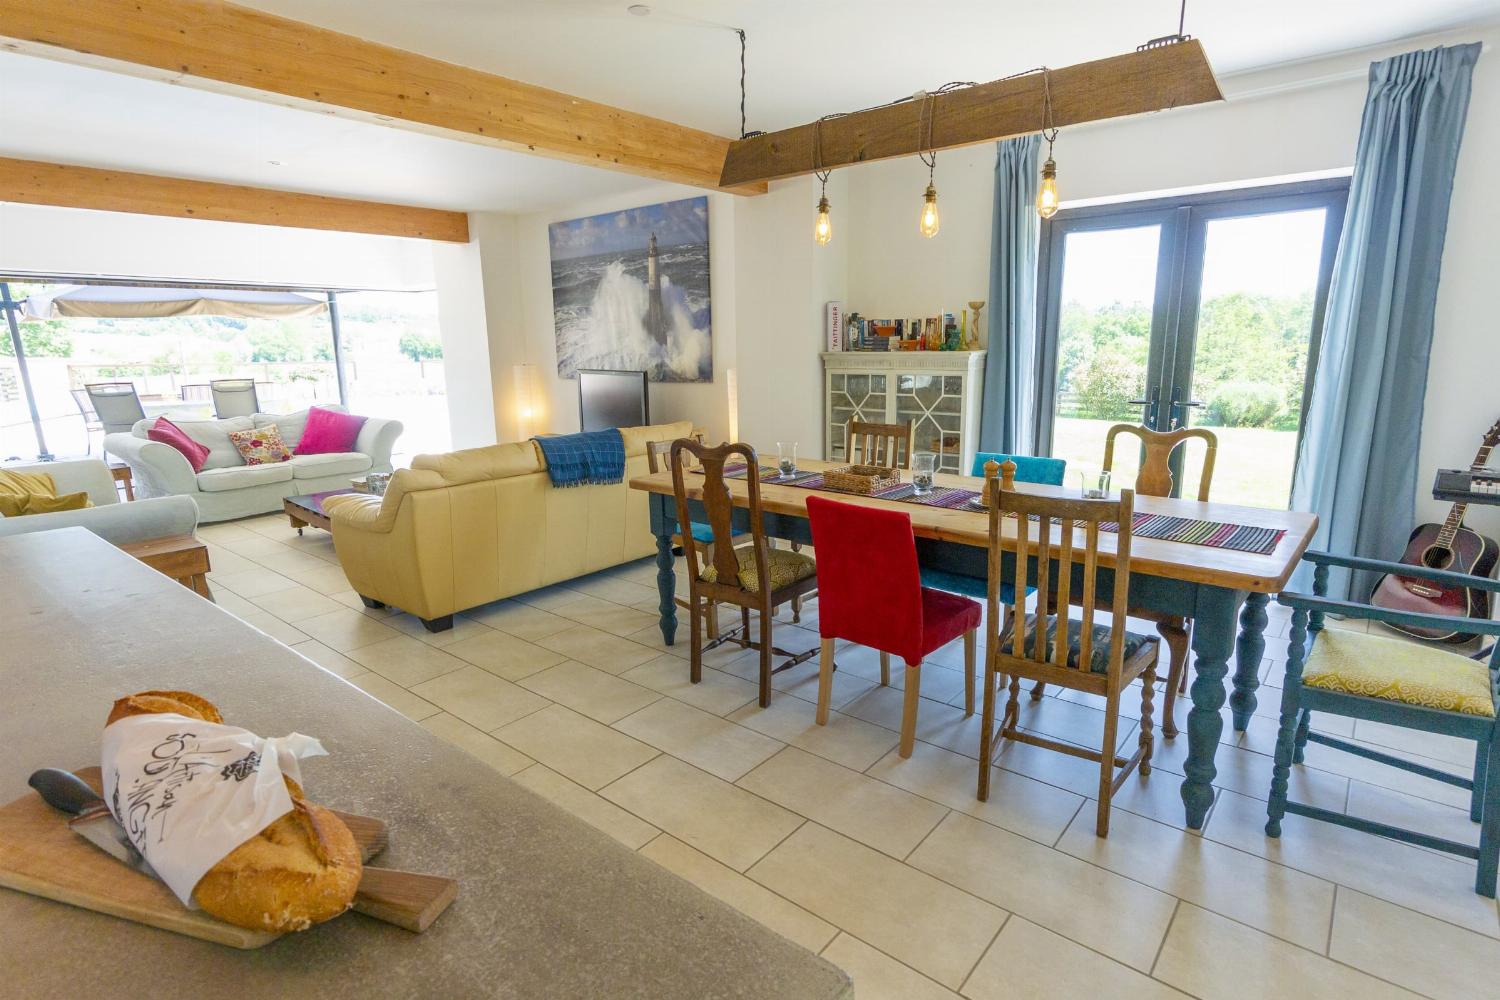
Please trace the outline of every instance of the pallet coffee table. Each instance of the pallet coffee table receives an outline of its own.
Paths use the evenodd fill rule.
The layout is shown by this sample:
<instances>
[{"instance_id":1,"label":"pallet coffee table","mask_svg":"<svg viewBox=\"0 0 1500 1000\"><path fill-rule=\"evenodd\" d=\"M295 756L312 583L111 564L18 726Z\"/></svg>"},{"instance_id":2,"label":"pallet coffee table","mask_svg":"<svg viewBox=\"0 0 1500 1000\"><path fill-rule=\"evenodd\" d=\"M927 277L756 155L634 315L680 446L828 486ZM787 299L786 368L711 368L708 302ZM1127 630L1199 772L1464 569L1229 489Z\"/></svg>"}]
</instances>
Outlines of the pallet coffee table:
<instances>
[{"instance_id":1,"label":"pallet coffee table","mask_svg":"<svg viewBox=\"0 0 1500 1000\"><path fill-rule=\"evenodd\" d=\"M324 499L334 496L355 494L361 492L353 489L339 489L311 494L284 498L284 510L289 519L291 526L297 529L299 536L303 533L304 527L310 526L326 531L330 530L330 522L322 506Z\"/></svg>"}]
</instances>

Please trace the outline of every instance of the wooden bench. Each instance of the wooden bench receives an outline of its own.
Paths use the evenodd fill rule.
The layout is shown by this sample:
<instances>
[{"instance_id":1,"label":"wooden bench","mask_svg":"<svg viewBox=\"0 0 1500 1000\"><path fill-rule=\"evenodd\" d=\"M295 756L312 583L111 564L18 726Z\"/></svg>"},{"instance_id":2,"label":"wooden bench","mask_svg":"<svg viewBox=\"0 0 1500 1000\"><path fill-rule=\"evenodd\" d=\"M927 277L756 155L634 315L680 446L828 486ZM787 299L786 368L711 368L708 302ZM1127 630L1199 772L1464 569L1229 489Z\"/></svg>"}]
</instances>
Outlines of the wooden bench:
<instances>
[{"instance_id":1,"label":"wooden bench","mask_svg":"<svg viewBox=\"0 0 1500 1000\"><path fill-rule=\"evenodd\" d=\"M206 580L206 574L212 570L206 544L192 535L177 535L119 545L121 549L142 562L177 581L212 602L213 597Z\"/></svg>"}]
</instances>

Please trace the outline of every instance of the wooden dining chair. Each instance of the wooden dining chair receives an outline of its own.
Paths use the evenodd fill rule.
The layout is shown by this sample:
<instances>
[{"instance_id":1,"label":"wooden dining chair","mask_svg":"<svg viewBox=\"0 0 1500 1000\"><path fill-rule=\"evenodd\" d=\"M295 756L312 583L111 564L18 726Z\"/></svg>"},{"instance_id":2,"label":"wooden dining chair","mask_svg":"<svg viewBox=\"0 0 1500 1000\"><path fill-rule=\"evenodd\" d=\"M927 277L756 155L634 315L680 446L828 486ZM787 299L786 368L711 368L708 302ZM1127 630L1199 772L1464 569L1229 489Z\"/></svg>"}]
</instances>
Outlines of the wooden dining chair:
<instances>
[{"instance_id":1,"label":"wooden dining chair","mask_svg":"<svg viewBox=\"0 0 1500 1000\"><path fill-rule=\"evenodd\" d=\"M882 687L890 683L890 656L900 656L906 665L899 756L909 758L913 750L922 662L936 650L961 636L964 640L967 715L973 715L977 633L982 607L969 598L921 586L915 541L909 513L871 508L809 495L807 511L819 564L820 675L816 722L827 724L834 668L834 643L839 638L879 651Z\"/></svg>"},{"instance_id":2,"label":"wooden dining chair","mask_svg":"<svg viewBox=\"0 0 1500 1000\"><path fill-rule=\"evenodd\" d=\"M1152 704L1159 639L1127 632L1125 604L1129 585L1133 491L1123 490L1118 500L1065 499L1008 491L996 476L987 480L987 494L995 498L990 508L988 617L983 712L979 758L978 799L988 800L992 757L1004 739L1024 742L1100 763L1096 834L1107 837L1112 795L1135 768L1148 775L1153 747ZM1099 752L1027 732L1019 729L1019 690L1023 678L1102 696L1105 702L1103 734ZM1110 625L1094 624L1102 522L1118 523ZM1128 759L1116 755L1121 694L1138 677L1143 680L1140 731L1136 752ZM1003 527L1013 513L1016 535L1009 628L1002 631ZM1036 614L1027 614L1024 604L1030 554L1034 552L1036 589L1042 597ZM996 708L1001 676L1009 677L1009 700L997 727ZM1082 607L1082 621L1070 620L1068 612L1076 586ZM1056 591L1055 613L1049 614L1047 595ZM1081 547L1075 543L1078 531L1084 535Z\"/></svg>"},{"instance_id":3,"label":"wooden dining chair","mask_svg":"<svg viewBox=\"0 0 1500 1000\"><path fill-rule=\"evenodd\" d=\"M1313 566L1313 595L1281 592L1277 602L1293 609L1265 833L1279 838L1287 812L1478 861L1474 891L1494 899L1500 867L1500 645L1481 660L1391 634L1324 628L1326 615L1411 628L1452 628L1481 635L1500 636L1500 622L1484 618L1449 618L1327 598L1329 567L1394 574L1439 586L1500 592L1500 583L1483 577L1320 552L1307 552L1304 558ZM1477 848L1471 835L1458 841L1288 799L1291 765L1302 763L1308 740L1469 791L1469 820L1479 825ZM1475 742L1473 778L1436 769L1390 752L1310 730L1313 711ZM1398 740L1381 740L1389 746L1399 745Z\"/></svg>"},{"instance_id":4,"label":"wooden dining chair","mask_svg":"<svg viewBox=\"0 0 1500 1000\"><path fill-rule=\"evenodd\" d=\"M892 424L868 422L850 418L846 426L846 454L850 463L906 469L910 469L913 451L912 442L913 426L910 421Z\"/></svg>"},{"instance_id":5,"label":"wooden dining chair","mask_svg":"<svg viewBox=\"0 0 1500 1000\"><path fill-rule=\"evenodd\" d=\"M753 447L739 442L710 448L688 438L673 441L669 456L679 525L693 525L690 500L700 500L713 539L707 549L690 530L679 534L686 560L689 585L689 613L691 622L690 681L698 684L702 679L703 624L713 603L735 604L741 608L741 645L760 651L759 703L762 708L770 704L772 674L812 658L817 646L796 655L773 646L773 618L777 607L817 590L816 566L811 556L788 549L771 549L764 531L758 458ZM724 469L731 457L744 462L751 542L735 547L732 521L734 508ZM758 613L759 641L750 640L750 611ZM773 656L789 657L773 670Z\"/></svg>"}]
</instances>

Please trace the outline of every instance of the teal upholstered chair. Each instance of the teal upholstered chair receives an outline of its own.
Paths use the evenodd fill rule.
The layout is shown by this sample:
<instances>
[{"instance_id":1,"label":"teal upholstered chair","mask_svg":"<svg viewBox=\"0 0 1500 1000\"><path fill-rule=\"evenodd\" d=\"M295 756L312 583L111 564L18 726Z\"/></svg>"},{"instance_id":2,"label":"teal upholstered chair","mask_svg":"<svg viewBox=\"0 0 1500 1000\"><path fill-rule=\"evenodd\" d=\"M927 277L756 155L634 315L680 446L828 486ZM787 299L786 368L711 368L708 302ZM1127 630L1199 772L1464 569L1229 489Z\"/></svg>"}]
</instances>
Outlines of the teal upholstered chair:
<instances>
[{"instance_id":1,"label":"teal upholstered chair","mask_svg":"<svg viewBox=\"0 0 1500 1000\"><path fill-rule=\"evenodd\" d=\"M984 465L991 460L1001 464L1008 460L1016 464L1015 482L1059 486L1063 484L1067 460L1054 458L1006 455L1001 453L978 452L970 475L979 478L984 477ZM922 586L961 594L979 599L987 599L987 585L985 580L941 571L923 568L920 573ZM1010 582L1002 584L1001 604L1011 604L1014 600ZM1028 588L1028 597L1035 589Z\"/></svg>"},{"instance_id":2,"label":"teal upholstered chair","mask_svg":"<svg viewBox=\"0 0 1500 1000\"><path fill-rule=\"evenodd\" d=\"M1500 592L1500 582L1463 574L1309 551L1305 558L1314 565L1314 596L1283 592L1277 600L1293 610L1266 834L1278 838L1286 812L1477 860L1476 893L1494 898L1500 857L1500 742L1497 738L1497 717L1500 713L1500 644L1482 661L1433 645L1385 635L1324 628L1325 615L1492 636L1500 635L1500 621L1455 618L1395 611L1326 598L1329 566L1386 573L1453 586ZM1301 761L1308 740L1472 791L1470 818L1481 825L1478 847L1288 800L1290 766ZM1476 749L1473 780L1426 767L1367 747L1310 731L1310 715L1316 711L1475 741Z\"/></svg>"}]
</instances>

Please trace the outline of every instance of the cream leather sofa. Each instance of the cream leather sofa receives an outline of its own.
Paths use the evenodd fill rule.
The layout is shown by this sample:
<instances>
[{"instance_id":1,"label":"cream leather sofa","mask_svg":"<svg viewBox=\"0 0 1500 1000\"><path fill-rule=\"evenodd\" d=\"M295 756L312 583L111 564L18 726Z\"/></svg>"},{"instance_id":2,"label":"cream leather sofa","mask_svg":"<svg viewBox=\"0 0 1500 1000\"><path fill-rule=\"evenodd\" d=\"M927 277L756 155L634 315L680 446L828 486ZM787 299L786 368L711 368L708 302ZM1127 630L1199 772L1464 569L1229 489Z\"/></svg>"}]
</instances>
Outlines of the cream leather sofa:
<instances>
[{"instance_id":1,"label":"cream leather sofa","mask_svg":"<svg viewBox=\"0 0 1500 1000\"><path fill-rule=\"evenodd\" d=\"M629 489L629 479L648 473L647 442L687 437L693 429L687 422L621 429L627 454L624 481L616 485L553 488L540 449L530 441L414 458L411 468L396 471L383 498L358 494L328 498L324 503L340 563L356 592L371 606L390 605L417 616L434 632L451 626L451 614L653 554L656 544L650 531L647 494Z\"/></svg>"}]
</instances>

